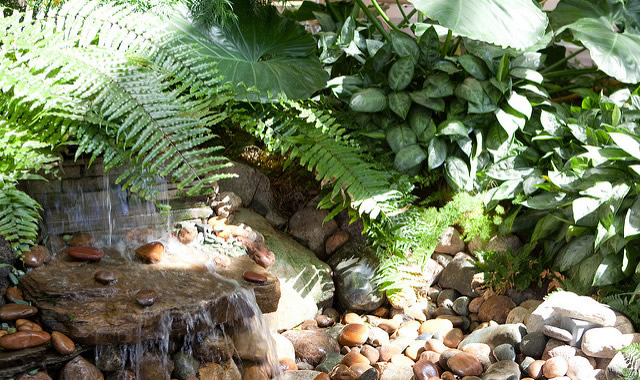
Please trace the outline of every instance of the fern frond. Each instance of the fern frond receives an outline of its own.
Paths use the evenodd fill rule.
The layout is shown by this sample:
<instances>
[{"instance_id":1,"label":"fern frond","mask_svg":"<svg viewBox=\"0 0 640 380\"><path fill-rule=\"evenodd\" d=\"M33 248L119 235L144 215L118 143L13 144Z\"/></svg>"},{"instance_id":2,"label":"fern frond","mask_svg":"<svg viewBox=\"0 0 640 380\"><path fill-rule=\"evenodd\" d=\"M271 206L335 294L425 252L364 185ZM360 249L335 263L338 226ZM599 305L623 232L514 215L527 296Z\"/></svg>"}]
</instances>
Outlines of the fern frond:
<instances>
[{"instance_id":1,"label":"fern frond","mask_svg":"<svg viewBox=\"0 0 640 380\"><path fill-rule=\"evenodd\" d=\"M21 252L26 251L29 247L35 243L38 232L38 222L40 218L39 212L42 208L39 204L25 193L15 188L12 183L0 188L0 236L2 236L11 244L12 248L15 252Z\"/></svg>"},{"instance_id":2,"label":"fern frond","mask_svg":"<svg viewBox=\"0 0 640 380\"><path fill-rule=\"evenodd\" d=\"M632 343L630 346L624 347L620 350L624 356L627 363L627 368L623 369L624 380L640 380L640 344L636 343Z\"/></svg>"}]
</instances>

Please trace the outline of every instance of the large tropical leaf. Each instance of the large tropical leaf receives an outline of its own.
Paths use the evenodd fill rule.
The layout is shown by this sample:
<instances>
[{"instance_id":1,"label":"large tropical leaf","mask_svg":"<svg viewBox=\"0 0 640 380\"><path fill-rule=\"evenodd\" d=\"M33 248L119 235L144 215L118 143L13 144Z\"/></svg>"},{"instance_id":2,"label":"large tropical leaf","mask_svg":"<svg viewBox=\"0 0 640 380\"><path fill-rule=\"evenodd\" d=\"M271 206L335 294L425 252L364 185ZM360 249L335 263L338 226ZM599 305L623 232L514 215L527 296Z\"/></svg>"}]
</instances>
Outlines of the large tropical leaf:
<instances>
[{"instance_id":1,"label":"large tropical leaf","mask_svg":"<svg viewBox=\"0 0 640 380\"><path fill-rule=\"evenodd\" d=\"M518 49L525 49L535 44L544 34L548 21L546 15L530 0L409 0L420 11L432 19L438 21L441 25L450 29L456 34L506 47L512 47Z\"/></svg>"},{"instance_id":2,"label":"large tropical leaf","mask_svg":"<svg viewBox=\"0 0 640 380\"><path fill-rule=\"evenodd\" d=\"M220 75L235 88L238 100L261 101L269 101L284 95L290 99L304 99L310 97L317 90L326 87L327 74L315 54L315 42L311 34L307 33L302 26L279 15L274 7L266 6L257 13L240 11L237 22L227 25L223 28L214 26L207 30L194 26L186 16L176 16L171 20L171 24L185 33L194 41L201 45L200 54L210 56L212 60L217 62Z\"/></svg>"},{"instance_id":3,"label":"large tropical leaf","mask_svg":"<svg viewBox=\"0 0 640 380\"><path fill-rule=\"evenodd\" d=\"M575 39L579 40L589 51L593 60L603 72L623 82L630 83L636 83L640 81L640 34L637 28L637 21L640 16L637 1L630 1L627 8L621 0L602 0L595 2L588 0L562 0L550 15L554 29L559 33L567 29L571 31ZM625 28L623 32L619 29L623 24Z\"/></svg>"}]
</instances>

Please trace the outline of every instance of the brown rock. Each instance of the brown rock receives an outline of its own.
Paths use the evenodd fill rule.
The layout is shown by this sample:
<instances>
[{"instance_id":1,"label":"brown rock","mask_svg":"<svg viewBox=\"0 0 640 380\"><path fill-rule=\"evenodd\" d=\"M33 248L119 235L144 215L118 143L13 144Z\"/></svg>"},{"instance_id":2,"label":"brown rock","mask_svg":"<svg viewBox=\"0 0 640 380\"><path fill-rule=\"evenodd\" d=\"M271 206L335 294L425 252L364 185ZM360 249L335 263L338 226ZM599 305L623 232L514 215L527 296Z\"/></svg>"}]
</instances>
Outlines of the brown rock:
<instances>
[{"instance_id":1,"label":"brown rock","mask_svg":"<svg viewBox=\"0 0 640 380\"><path fill-rule=\"evenodd\" d=\"M331 380L330 376L326 373L325 374L324 372L319 374L312 380Z\"/></svg>"},{"instance_id":2,"label":"brown rock","mask_svg":"<svg viewBox=\"0 0 640 380\"><path fill-rule=\"evenodd\" d=\"M422 323L418 331L419 334L430 333L434 333L438 332L445 333L454 328L453 324L450 320L446 319L432 319L426 321Z\"/></svg>"},{"instance_id":3,"label":"brown rock","mask_svg":"<svg viewBox=\"0 0 640 380\"><path fill-rule=\"evenodd\" d=\"M34 322L24 319L19 319L15 321L16 329L19 331L43 331L41 327L41 326Z\"/></svg>"},{"instance_id":4,"label":"brown rock","mask_svg":"<svg viewBox=\"0 0 640 380\"><path fill-rule=\"evenodd\" d=\"M383 330L389 334L391 334L395 332L400 326L400 322L398 320L394 319L382 319L384 320L380 320L377 327L378 327Z\"/></svg>"},{"instance_id":5,"label":"brown rock","mask_svg":"<svg viewBox=\"0 0 640 380\"><path fill-rule=\"evenodd\" d=\"M339 364L333 368L329 375L332 380L354 380L358 378L358 374L345 365L343 364Z\"/></svg>"},{"instance_id":6,"label":"brown rock","mask_svg":"<svg viewBox=\"0 0 640 380\"><path fill-rule=\"evenodd\" d=\"M544 376L550 379L563 376L567 373L568 369L568 363L564 358L560 357L554 357L547 360L543 365L542 369Z\"/></svg>"},{"instance_id":7,"label":"brown rock","mask_svg":"<svg viewBox=\"0 0 640 380\"><path fill-rule=\"evenodd\" d=\"M267 277L261 274L251 271L245 271L243 274L243 278L247 281L255 283L266 283L267 281Z\"/></svg>"},{"instance_id":8,"label":"brown rock","mask_svg":"<svg viewBox=\"0 0 640 380\"><path fill-rule=\"evenodd\" d=\"M7 304L0 307L0 320L6 321L27 318L37 314L38 310L36 307L20 304Z\"/></svg>"},{"instance_id":9,"label":"brown rock","mask_svg":"<svg viewBox=\"0 0 640 380\"><path fill-rule=\"evenodd\" d=\"M328 316L328 315L323 314L315 316L315 319L319 327L324 328L329 327L335 324L335 319Z\"/></svg>"},{"instance_id":10,"label":"brown rock","mask_svg":"<svg viewBox=\"0 0 640 380\"><path fill-rule=\"evenodd\" d=\"M443 380L457 380L455 375L452 373L448 371L442 373L441 378Z\"/></svg>"},{"instance_id":11,"label":"brown rock","mask_svg":"<svg viewBox=\"0 0 640 380\"><path fill-rule=\"evenodd\" d=\"M279 360L279 366L281 371L297 370L298 368L295 362L292 358L283 358Z\"/></svg>"},{"instance_id":12,"label":"brown rock","mask_svg":"<svg viewBox=\"0 0 640 380\"><path fill-rule=\"evenodd\" d=\"M350 234L346 231L340 230L326 239L325 244L325 251L327 256L331 255L348 242L350 238Z\"/></svg>"},{"instance_id":13,"label":"brown rock","mask_svg":"<svg viewBox=\"0 0 640 380\"><path fill-rule=\"evenodd\" d=\"M317 330L318 328L318 324L316 320L314 319L312 320L306 320L298 327L302 330Z\"/></svg>"},{"instance_id":14,"label":"brown rock","mask_svg":"<svg viewBox=\"0 0 640 380\"><path fill-rule=\"evenodd\" d=\"M457 349L449 349L441 353L440 357L437 364L439 364L441 368L445 370L449 370L448 363L447 365L448 360L459 353L463 352L462 351Z\"/></svg>"},{"instance_id":15,"label":"brown rock","mask_svg":"<svg viewBox=\"0 0 640 380\"><path fill-rule=\"evenodd\" d=\"M319 330L290 330L281 334L292 343L295 351L296 360L299 362L305 362L315 366L319 365L325 358L328 352L339 352L340 348L337 341L332 337Z\"/></svg>"},{"instance_id":16,"label":"brown rock","mask_svg":"<svg viewBox=\"0 0 640 380\"><path fill-rule=\"evenodd\" d=\"M462 341L464 335L462 330L458 328L454 328L445 334L443 342L445 346L452 348L457 348L459 343Z\"/></svg>"},{"instance_id":17,"label":"brown rock","mask_svg":"<svg viewBox=\"0 0 640 380\"><path fill-rule=\"evenodd\" d=\"M75 233L72 237L68 244L72 247L88 246L92 246L95 242L96 241L94 236L88 233Z\"/></svg>"},{"instance_id":18,"label":"brown rock","mask_svg":"<svg viewBox=\"0 0 640 380\"><path fill-rule=\"evenodd\" d=\"M363 345L359 353L363 355L367 358L371 364L375 363L379 360L380 356L380 355L379 351L370 345L367 344Z\"/></svg>"},{"instance_id":19,"label":"brown rock","mask_svg":"<svg viewBox=\"0 0 640 380\"><path fill-rule=\"evenodd\" d=\"M486 300L480 307L478 314L480 321L487 322L492 320L500 324L504 324L511 309L517 307L510 297L502 295L493 295Z\"/></svg>"},{"instance_id":20,"label":"brown rock","mask_svg":"<svg viewBox=\"0 0 640 380\"><path fill-rule=\"evenodd\" d=\"M353 350L349 352L342 358L341 363L349 367L357 363L361 363L369 365L371 364L370 360L366 357L360 353L355 351L356 350Z\"/></svg>"},{"instance_id":21,"label":"brown rock","mask_svg":"<svg viewBox=\"0 0 640 380\"><path fill-rule=\"evenodd\" d=\"M28 251L24 252L23 257L25 266L32 268L37 268L41 266L50 259L50 254L49 250L45 247L41 245L37 246L31 247Z\"/></svg>"},{"instance_id":22,"label":"brown rock","mask_svg":"<svg viewBox=\"0 0 640 380\"><path fill-rule=\"evenodd\" d=\"M21 375L16 378L16 380L52 380L52 379L47 373L43 371L40 371L33 375L26 374L26 373Z\"/></svg>"},{"instance_id":23,"label":"brown rock","mask_svg":"<svg viewBox=\"0 0 640 380\"><path fill-rule=\"evenodd\" d=\"M379 349L379 361L383 362L387 362L391 360L392 357L398 354L402 354L402 349L396 345L394 344L388 344L381 346Z\"/></svg>"},{"instance_id":24,"label":"brown rock","mask_svg":"<svg viewBox=\"0 0 640 380\"><path fill-rule=\"evenodd\" d=\"M493 358L491 354L491 347L484 343L471 343L464 346L463 351L472 355L481 362L485 370L492 364L492 360Z\"/></svg>"},{"instance_id":25,"label":"brown rock","mask_svg":"<svg viewBox=\"0 0 640 380\"><path fill-rule=\"evenodd\" d=\"M135 373L129 370L118 370L108 375L107 380L136 380L136 378Z\"/></svg>"},{"instance_id":26,"label":"brown rock","mask_svg":"<svg viewBox=\"0 0 640 380\"><path fill-rule=\"evenodd\" d=\"M478 313L479 310L481 305L484 303L484 298L482 297L477 297L473 299L472 299L469 305L469 312L472 313Z\"/></svg>"},{"instance_id":27,"label":"brown rock","mask_svg":"<svg viewBox=\"0 0 640 380\"><path fill-rule=\"evenodd\" d=\"M0 337L7 335L8 335L8 331L6 330L0 330Z\"/></svg>"},{"instance_id":28,"label":"brown rock","mask_svg":"<svg viewBox=\"0 0 640 380\"><path fill-rule=\"evenodd\" d=\"M243 376L243 380L269 380L269 376L267 375L262 367L258 365L252 365L244 370Z\"/></svg>"},{"instance_id":29,"label":"brown rock","mask_svg":"<svg viewBox=\"0 0 640 380\"><path fill-rule=\"evenodd\" d=\"M68 355L75 351L75 345L73 341L65 335L54 330L51 334L52 344L55 350L62 355Z\"/></svg>"},{"instance_id":30,"label":"brown rock","mask_svg":"<svg viewBox=\"0 0 640 380\"><path fill-rule=\"evenodd\" d=\"M9 350L19 350L21 349L39 346L48 342L51 338L49 333L42 331L18 331L18 332L0 337L0 347Z\"/></svg>"},{"instance_id":31,"label":"brown rock","mask_svg":"<svg viewBox=\"0 0 640 380\"><path fill-rule=\"evenodd\" d=\"M359 377L365 372L371 368L372 368L371 365L370 365L363 363L357 363L351 366L350 365L350 369L356 373Z\"/></svg>"},{"instance_id":32,"label":"brown rock","mask_svg":"<svg viewBox=\"0 0 640 380\"><path fill-rule=\"evenodd\" d=\"M372 312L371 314L380 318L387 318L389 314L390 310L389 308L385 306L381 306Z\"/></svg>"},{"instance_id":33,"label":"brown rock","mask_svg":"<svg viewBox=\"0 0 640 380\"><path fill-rule=\"evenodd\" d=\"M365 325L361 324L350 324L344 327L337 341L342 345L351 347L364 344L368 337L368 329Z\"/></svg>"},{"instance_id":34,"label":"brown rock","mask_svg":"<svg viewBox=\"0 0 640 380\"><path fill-rule=\"evenodd\" d=\"M461 352L448 359L447 364L450 370L455 374L459 376L480 376L483 372L483 367L479 360L474 356L465 352Z\"/></svg>"},{"instance_id":35,"label":"brown rock","mask_svg":"<svg viewBox=\"0 0 640 380\"><path fill-rule=\"evenodd\" d=\"M546 361L544 360L536 360L530 364L527 368L528 375L535 379L539 379L543 375L543 371L542 369Z\"/></svg>"},{"instance_id":36,"label":"brown rock","mask_svg":"<svg viewBox=\"0 0 640 380\"><path fill-rule=\"evenodd\" d=\"M160 262L163 258L165 250L164 245L160 242L155 241L145 244L137 248L135 252L138 258L145 262L155 263Z\"/></svg>"},{"instance_id":37,"label":"brown rock","mask_svg":"<svg viewBox=\"0 0 640 380\"><path fill-rule=\"evenodd\" d=\"M117 282L117 278L114 272L105 270L100 270L95 273L94 277L97 282L105 285L109 285L114 284Z\"/></svg>"},{"instance_id":38,"label":"brown rock","mask_svg":"<svg viewBox=\"0 0 640 380\"><path fill-rule=\"evenodd\" d=\"M254 262L263 267L267 269L275 263L275 256L273 252L264 247L255 248L252 246L247 246L248 251L248 255Z\"/></svg>"},{"instance_id":39,"label":"brown rock","mask_svg":"<svg viewBox=\"0 0 640 380\"><path fill-rule=\"evenodd\" d=\"M449 320L452 324L454 328L459 328L463 326L464 326L465 321L461 316L455 315L440 315L435 319L440 319Z\"/></svg>"},{"instance_id":40,"label":"brown rock","mask_svg":"<svg viewBox=\"0 0 640 380\"><path fill-rule=\"evenodd\" d=\"M419 359L421 360L417 361L413 367L413 372L415 376L416 380L425 380L429 379L433 377L437 377L441 374L438 368L434 363L427 360Z\"/></svg>"},{"instance_id":41,"label":"brown rock","mask_svg":"<svg viewBox=\"0 0 640 380\"><path fill-rule=\"evenodd\" d=\"M439 363L441 355L441 354L438 353L433 351L428 350L430 351L424 351L420 356L419 360L426 360L434 364Z\"/></svg>"},{"instance_id":42,"label":"brown rock","mask_svg":"<svg viewBox=\"0 0 640 380\"><path fill-rule=\"evenodd\" d=\"M80 261L97 261L101 260L104 256L104 252L97 248L85 246L80 246L76 247L72 247L68 249L68 254L73 258Z\"/></svg>"},{"instance_id":43,"label":"brown rock","mask_svg":"<svg viewBox=\"0 0 640 380\"><path fill-rule=\"evenodd\" d=\"M156 301L157 297L157 293L155 290L149 289L145 289L137 292L136 297L136 302L140 305L146 307L153 305Z\"/></svg>"},{"instance_id":44,"label":"brown rock","mask_svg":"<svg viewBox=\"0 0 640 380\"><path fill-rule=\"evenodd\" d=\"M364 322L362 318L358 315L357 314L352 312L349 312L344 315L344 323L347 324L364 324Z\"/></svg>"},{"instance_id":45,"label":"brown rock","mask_svg":"<svg viewBox=\"0 0 640 380\"><path fill-rule=\"evenodd\" d=\"M8 288L6 293L5 295L8 301L10 302L14 302L18 300L23 300L23 296L21 291L16 287L12 287Z\"/></svg>"},{"instance_id":46,"label":"brown rock","mask_svg":"<svg viewBox=\"0 0 640 380\"><path fill-rule=\"evenodd\" d=\"M68 362L63 368L60 377L61 380L103 380L104 378L103 374L97 368L82 357L78 355L77 357Z\"/></svg>"},{"instance_id":47,"label":"brown rock","mask_svg":"<svg viewBox=\"0 0 640 380\"><path fill-rule=\"evenodd\" d=\"M195 240L198 234L198 231L196 227L191 225L186 225L181 228L178 233L178 239L181 243L186 245L189 244Z\"/></svg>"}]
</instances>

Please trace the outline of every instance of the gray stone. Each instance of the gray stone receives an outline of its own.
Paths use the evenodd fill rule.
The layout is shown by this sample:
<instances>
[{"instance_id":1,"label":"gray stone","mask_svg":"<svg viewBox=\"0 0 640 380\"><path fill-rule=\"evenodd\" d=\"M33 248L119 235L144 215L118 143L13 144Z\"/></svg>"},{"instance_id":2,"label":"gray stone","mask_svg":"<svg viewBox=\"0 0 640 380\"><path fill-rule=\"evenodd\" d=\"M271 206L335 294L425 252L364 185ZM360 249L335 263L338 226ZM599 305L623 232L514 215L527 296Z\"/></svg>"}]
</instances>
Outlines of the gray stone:
<instances>
[{"instance_id":1,"label":"gray stone","mask_svg":"<svg viewBox=\"0 0 640 380\"><path fill-rule=\"evenodd\" d=\"M335 233L338 229L337 223L332 219L326 222L323 222L330 212L327 210L321 210L311 207L304 207L293 215L289 221L289 233L298 240L308 247L321 259L326 259L327 257L325 246L325 240L330 236Z\"/></svg>"},{"instance_id":2,"label":"gray stone","mask_svg":"<svg viewBox=\"0 0 640 380\"><path fill-rule=\"evenodd\" d=\"M546 325L551 325L558 326L563 316L603 325L604 326L615 326L616 318L615 312L607 306L602 304L587 296L579 296L575 293L563 291L558 291L548 296L546 300L532 312L527 321L528 332L541 331L542 327ZM571 330L562 325L561 327L571 331Z\"/></svg>"},{"instance_id":3,"label":"gray stone","mask_svg":"<svg viewBox=\"0 0 640 380\"><path fill-rule=\"evenodd\" d=\"M510 344L502 344L495 347L493 352L495 357L498 361L504 360L515 361L516 357L516 353L514 347Z\"/></svg>"},{"instance_id":4,"label":"gray stone","mask_svg":"<svg viewBox=\"0 0 640 380\"><path fill-rule=\"evenodd\" d=\"M549 325L542 327L541 332L546 336L562 341L567 342L571 342L573 337L572 333L562 328Z\"/></svg>"},{"instance_id":5,"label":"gray stone","mask_svg":"<svg viewBox=\"0 0 640 380\"><path fill-rule=\"evenodd\" d=\"M453 256L449 254L439 253L438 254L437 252L432 254L431 258L434 260L444 268L453 260Z\"/></svg>"},{"instance_id":6,"label":"gray stone","mask_svg":"<svg viewBox=\"0 0 640 380\"><path fill-rule=\"evenodd\" d=\"M581 347L581 340L584 332L592 328L601 327L602 325L595 323L573 318L567 317L562 317L560 323L561 328L567 331L571 334L571 338L567 341L565 340L568 344L577 347Z\"/></svg>"},{"instance_id":7,"label":"gray stone","mask_svg":"<svg viewBox=\"0 0 640 380\"><path fill-rule=\"evenodd\" d=\"M104 378L103 374L93 365L82 357L78 356L66 363L61 372L60 376L60 380L103 380Z\"/></svg>"},{"instance_id":8,"label":"gray stone","mask_svg":"<svg viewBox=\"0 0 640 380\"><path fill-rule=\"evenodd\" d=\"M11 271L12 267L15 263L16 257L11 248L11 246L4 238L0 237L0 294L4 294L6 290L11 284L8 276Z\"/></svg>"},{"instance_id":9,"label":"gray stone","mask_svg":"<svg viewBox=\"0 0 640 380\"><path fill-rule=\"evenodd\" d=\"M441 235L438 243L434 251L440 253L455 254L464 251L465 247L465 244L461 237L460 233L453 227L448 227Z\"/></svg>"},{"instance_id":10,"label":"gray stone","mask_svg":"<svg viewBox=\"0 0 640 380\"><path fill-rule=\"evenodd\" d=\"M96 346L96 352L95 359L96 367L103 371L114 371L119 370L124 368L124 363L126 358L124 358L119 346L113 345L106 346Z\"/></svg>"},{"instance_id":11,"label":"gray stone","mask_svg":"<svg viewBox=\"0 0 640 380\"><path fill-rule=\"evenodd\" d=\"M285 371L281 376L281 380L314 380L316 376L317 376L323 372L312 370L297 370L295 371Z\"/></svg>"},{"instance_id":12,"label":"gray stone","mask_svg":"<svg viewBox=\"0 0 640 380\"><path fill-rule=\"evenodd\" d=\"M473 264L473 258L465 253L459 252L454 258L445 268L440 277L439 284L442 288L448 288L455 289L463 295L474 297L478 295L476 291L472 287L472 283L476 270Z\"/></svg>"},{"instance_id":13,"label":"gray stone","mask_svg":"<svg viewBox=\"0 0 640 380\"><path fill-rule=\"evenodd\" d=\"M273 252L276 258L275 263L269 268L270 272L277 276L280 282L281 297L276 312L265 314L265 319L272 330L290 329L309 319L313 319L321 307L328 306L333 302L334 287L330 267L315 256L316 255L287 235L274 229L265 218L250 210L242 208L236 211L234 215L234 223L244 223L265 236L265 247Z\"/></svg>"},{"instance_id":14,"label":"gray stone","mask_svg":"<svg viewBox=\"0 0 640 380\"><path fill-rule=\"evenodd\" d=\"M339 213L334 219L338 225L341 230L348 232L350 236L350 240L359 243L364 243L366 240L366 235L363 234L364 227L362 219L358 218L355 222L352 222L352 218L349 214L349 209L345 209Z\"/></svg>"},{"instance_id":15,"label":"gray stone","mask_svg":"<svg viewBox=\"0 0 640 380\"><path fill-rule=\"evenodd\" d=\"M421 334L415 339L419 340L426 341L432 338L434 334L432 333L425 333Z\"/></svg>"},{"instance_id":16,"label":"gray stone","mask_svg":"<svg viewBox=\"0 0 640 380\"><path fill-rule=\"evenodd\" d=\"M482 380L519 380L521 375L520 369L517 363L510 361L498 361L487 368L487 369L482 377Z\"/></svg>"},{"instance_id":17,"label":"gray stone","mask_svg":"<svg viewBox=\"0 0 640 380\"><path fill-rule=\"evenodd\" d=\"M383 370L380 380L410 380L413 376L413 372L412 367L406 365L391 363Z\"/></svg>"},{"instance_id":18,"label":"gray stone","mask_svg":"<svg viewBox=\"0 0 640 380\"><path fill-rule=\"evenodd\" d=\"M514 324L510 325L502 325L492 326L477 330L474 331L470 334L459 344L458 349L462 349L467 345L473 343L484 343L490 346L492 349L501 344L508 343L515 347L515 346L519 345L526 333L526 328L521 324Z\"/></svg>"},{"instance_id":19,"label":"gray stone","mask_svg":"<svg viewBox=\"0 0 640 380\"><path fill-rule=\"evenodd\" d=\"M616 313L616 322L614 327L616 327L620 332L624 334L628 334L635 333L635 330L633 324L630 319L625 316L621 314Z\"/></svg>"},{"instance_id":20,"label":"gray stone","mask_svg":"<svg viewBox=\"0 0 640 380\"><path fill-rule=\"evenodd\" d=\"M508 251L514 253L518 251L522 247L522 243L518 237L514 235L505 235L501 236L495 236L490 239L484 246L483 251L493 251L500 254L506 253Z\"/></svg>"},{"instance_id":21,"label":"gray stone","mask_svg":"<svg viewBox=\"0 0 640 380\"><path fill-rule=\"evenodd\" d=\"M195 376L198 372L200 366L200 362L192 356L182 352L178 352L172 356L174 363L174 369L172 374L176 378L180 380L184 380L190 376Z\"/></svg>"},{"instance_id":22,"label":"gray stone","mask_svg":"<svg viewBox=\"0 0 640 380\"><path fill-rule=\"evenodd\" d=\"M371 369L366 370L363 374L358 377L358 380L378 380L380 375L377 369L373 368L369 368Z\"/></svg>"},{"instance_id":23,"label":"gray stone","mask_svg":"<svg viewBox=\"0 0 640 380\"><path fill-rule=\"evenodd\" d=\"M455 300L459 297L460 293L454 289L443 289L439 294L437 300L437 306L446 308L451 309Z\"/></svg>"},{"instance_id":24,"label":"gray stone","mask_svg":"<svg viewBox=\"0 0 640 380\"><path fill-rule=\"evenodd\" d=\"M527 373L528 368L536 359L532 358L534 357L526 356L520 364L520 366L521 372L526 373Z\"/></svg>"},{"instance_id":25,"label":"gray stone","mask_svg":"<svg viewBox=\"0 0 640 380\"><path fill-rule=\"evenodd\" d=\"M438 296L442 289L437 285L433 286L431 286L427 291L427 295L432 301L436 301Z\"/></svg>"},{"instance_id":26,"label":"gray stone","mask_svg":"<svg viewBox=\"0 0 640 380\"><path fill-rule=\"evenodd\" d=\"M328 373L337 365L340 364L344 355L338 353L332 352L328 352L324 360L314 369L317 371Z\"/></svg>"},{"instance_id":27,"label":"gray stone","mask_svg":"<svg viewBox=\"0 0 640 380\"><path fill-rule=\"evenodd\" d=\"M384 295L372 281L378 267L379 263L375 255L373 248L353 242L349 242L330 258L328 262L334 270L333 278L336 290L336 297L339 303L344 309L349 310L371 311L381 306L384 301Z\"/></svg>"},{"instance_id":28,"label":"gray stone","mask_svg":"<svg viewBox=\"0 0 640 380\"><path fill-rule=\"evenodd\" d=\"M444 266L439 263L434 259L430 258L426 262L421 274L425 283L431 285L429 284L437 283L443 270L444 270Z\"/></svg>"},{"instance_id":29,"label":"gray stone","mask_svg":"<svg viewBox=\"0 0 640 380\"><path fill-rule=\"evenodd\" d=\"M520 351L523 355L532 357L539 360L542 356L547 343L547 339L542 332L534 332L525 335L522 340L520 344Z\"/></svg>"},{"instance_id":30,"label":"gray stone","mask_svg":"<svg viewBox=\"0 0 640 380\"><path fill-rule=\"evenodd\" d=\"M601 327L590 329L584 333L581 346L583 352L588 355L593 357L608 358L613 358L619 349L621 349L624 345L623 335L614 327Z\"/></svg>"},{"instance_id":31,"label":"gray stone","mask_svg":"<svg viewBox=\"0 0 640 380\"><path fill-rule=\"evenodd\" d=\"M329 352L338 353L340 349L338 342L332 337L319 330L290 330L281 334L293 344L295 351L296 361L301 361L306 362L314 366L320 365L325 359Z\"/></svg>"},{"instance_id":32,"label":"gray stone","mask_svg":"<svg viewBox=\"0 0 640 380\"><path fill-rule=\"evenodd\" d=\"M471 298L467 296L461 296L456 299L453 303L452 309L459 315L462 316L468 316L469 314L469 304L471 300Z\"/></svg>"}]
</instances>

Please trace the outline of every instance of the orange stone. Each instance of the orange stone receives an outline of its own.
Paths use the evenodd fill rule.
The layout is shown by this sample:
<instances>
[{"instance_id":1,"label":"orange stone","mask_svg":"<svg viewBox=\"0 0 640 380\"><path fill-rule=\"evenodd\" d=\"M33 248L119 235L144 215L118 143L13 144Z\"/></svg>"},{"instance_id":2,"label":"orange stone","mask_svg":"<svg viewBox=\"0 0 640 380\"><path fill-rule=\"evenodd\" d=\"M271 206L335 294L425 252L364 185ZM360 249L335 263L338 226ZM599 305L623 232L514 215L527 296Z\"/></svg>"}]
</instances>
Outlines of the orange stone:
<instances>
[{"instance_id":1,"label":"orange stone","mask_svg":"<svg viewBox=\"0 0 640 380\"><path fill-rule=\"evenodd\" d=\"M0 337L0 347L9 350L18 350L42 345L50 341L51 337L49 333L42 331L21 331Z\"/></svg>"},{"instance_id":2,"label":"orange stone","mask_svg":"<svg viewBox=\"0 0 640 380\"><path fill-rule=\"evenodd\" d=\"M289 358L283 358L279 360L280 371L281 369L281 371L298 370L297 365L293 359Z\"/></svg>"},{"instance_id":3,"label":"orange stone","mask_svg":"<svg viewBox=\"0 0 640 380\"><path fill-rule=\"evenodd\" d=\"M341 363L349 367L353 366L354 364L361 363L369 365L371 363L369 359L365 356L360 353L355 351L356 350L353 350L349 352L342 358Z\"/></svg>"},{"instance_id":4,"label":"orange stone","mask_svg":"<svg viewBox=\"0 0 640 380\"><path fill-rule=\"evenodd\" d=\"M25 319L18 319L15 324L18 331L43 331L41 327L36 323Z\"/></svg>"},{"instance_id":5,"label":"orange stone","mask_svg":"<svg viewBox=\"0 0 640 380\"><path fill-rule=\"evenodd\" d=\"M98 248L85 246L79 246L77 247L73 247L69 248L68 252L71 257L77 260L84 261L97 261L101 260L104 256L104 252Z\"/></svg>"},{"instance_id":6,"label":"orange stone","mask_svg":"<svg viewBox=\"0 0 640 380\"><path fill-rule=\"evenodd\" d=\"M368 337L368 329L365 325L361 324L349 324L344 327L340 335L338 340L341 345L351 347L361 345L365 343Z\"/></svg>"},{"instance_id":7,"label":"orange stone","mask_svg":"<svg viewBox=\"0 0 640 380\"><path fill-rule=\"evenodd\" d=\"M54 330L51 334L52 344L55 350L59 353L63 355L68 355L75 351L75 344L70 338L63 334Z\"/></svg>"},{"instance_id":8,"label":"orange stone","mask_svg":"<svg viewBox=\"0 0 640 380\"><path fill-rule=\"evenodd\" d=\"M8 288L6 293L5 295L9 302L14 302L18 300L23 300L23 296L21 291L16 287L11 287L9 288Z\"/></svg>"},{"instance_id":9,"label":"orange stone","mask_svg":"<svg viewBox=\"0 0 640 380\"><path fill-rule=\"evenodd\" d=\"M325 374L324 372L319 374L312 380L331 380L330 376L326 373Z\"/></svg>"},{"instance_id":10,"label":"orange stone","mask_svg":"<svg viewBox=\"0 0 640 380\"><path fill-rule=\"evenodd\" d=\"M148 262L153 262L151 263L159 262L162 260L165 250L164 245L160 242L152 242L146 244L139 247L135 250L136 255L142 260Z\"/></svg>"}]
</instances>

